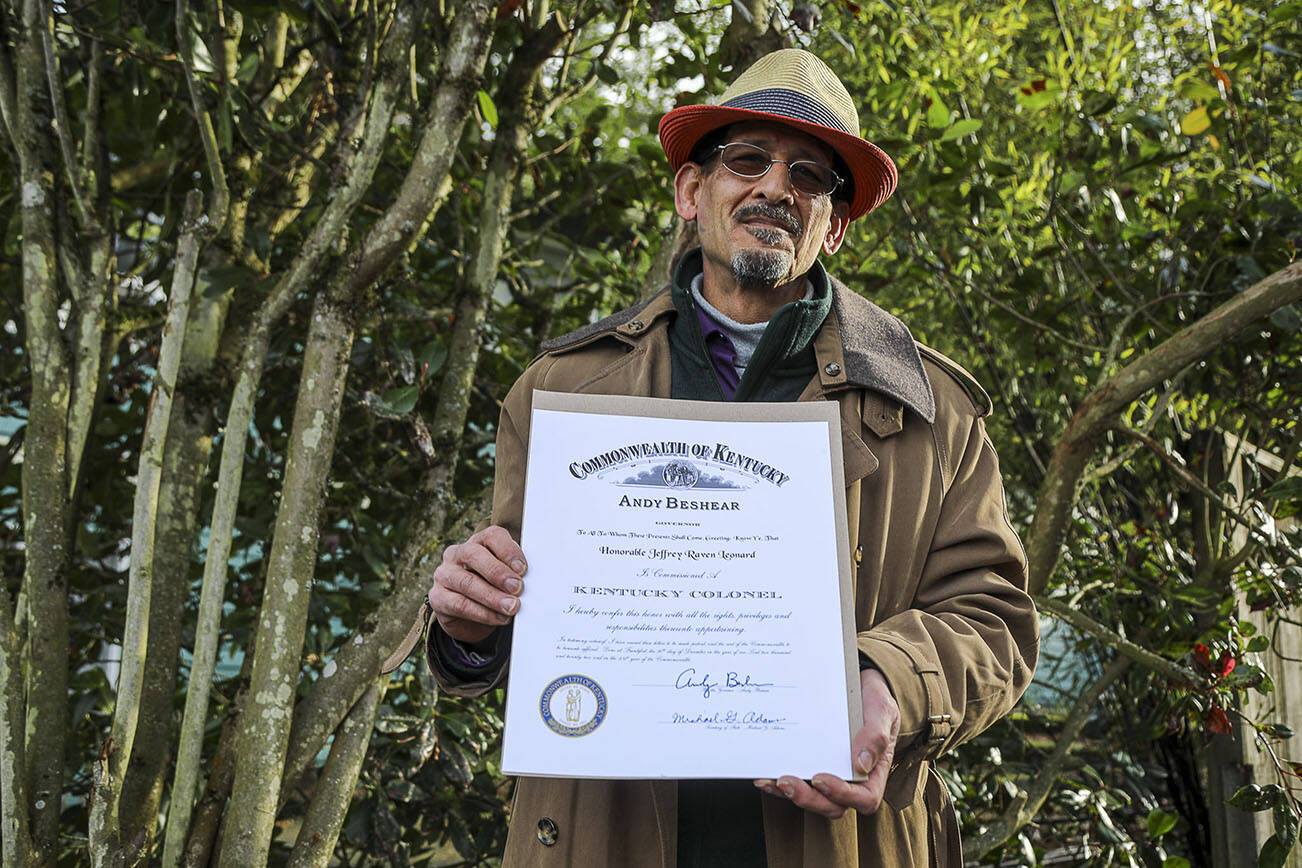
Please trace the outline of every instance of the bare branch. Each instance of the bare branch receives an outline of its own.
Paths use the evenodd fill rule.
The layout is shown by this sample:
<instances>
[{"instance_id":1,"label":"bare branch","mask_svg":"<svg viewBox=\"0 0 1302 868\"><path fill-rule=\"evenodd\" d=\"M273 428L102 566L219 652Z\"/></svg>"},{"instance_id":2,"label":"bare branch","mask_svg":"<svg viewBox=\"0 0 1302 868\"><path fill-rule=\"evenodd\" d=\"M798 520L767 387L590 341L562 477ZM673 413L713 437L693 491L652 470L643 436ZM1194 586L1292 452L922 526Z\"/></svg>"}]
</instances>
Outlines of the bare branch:
<instances>
[{"instance_id":1,"label":"bare branch","mask_svg":"<svg viewBox=\"0 0 1302 868\"><path fill-rule=\"evenodd\" d=\"M16 139L17 107L17 90L14 66L8 50L10 39L3 25L3 19L0 17L0 120L7 138L11 141Z\"/></svg>"},{"instance_id":2,"label":"bare branch","mask_svg":"<svg viewBox=\"0 0 1302 868\"><path fill-rule=\"evenodd\" d=\"M153 390L140 455L133 514L132 541L122 655L112 726L104 757L97 765L90 824L90 856L96 867L115 863L121 843L118 815L122 784L134 745L148 641L148 621L152 592L155 536L159 488L168 428L200 247L202 195L194 189L187 194L183 224Z\"/></svg>"},{"instance_id":3,"label":"bare branch","mask_svg":"<svg viewBox=\"0 0 1302 868\"><path fill-rule=\"evenodd\" d=\"M1146 649L1126 639L1114 631L1090 618L1078 609L1064 603L1061 599L1037 596L1036 605L1041 611L1052 615L1105 645L1114 649L1124 656L1174 683L1191 686L1203 684L1203 680L1197 673Z\"/></svg>"},{"instance_id":4,"label":"bare branch","mask_svg":"<svg viewBox=\"0 0 1302 868\"><path fill-rule=\"evenodd\" d=\"M1040 592L1054 573L1080 481L1101 435L1116 424L1117 416L1126 405L1278 309L1302 298L1302 261L1298 261L1263 279L1127 365L1083 400L1059 441L1040 491L1037 508L1028 537L1030 590Z\"/></svg>"},{"instance_id":5,"label":"bare branch","mask_svg":"<svg viewBox=\"0 0 1302 868\"><path fill-rule=\"evenodd\" d=\"M423 128L417 149L392 203L367 235L347 288L353 293L363 292L417 238L423 234L428 221L446 197L450 182L450 171L458 139L483 70L491 28L490 3L486 0L468 0L460 6L438 74L440 83L428 110L429 119Z\"/></svg>"},{"instance_id":6,"label":"bare branch","mask_svg":"<svg viewBox=\"0 0 1302 868\"><path fill-rule=\"evenodd\" d=\"M193 56L193 38L189 24L189 0L177 0L175 18L176 30L178 41L178 54L181 59L186 83L204 151L213 188L213 197L209 211L208 231L214 235L220 234L227 218L230 196L225 172L210 114L204 107L194 69Z\"/></svg>"},{"instance_id":7,"label":"bare branch","mask_svg":"<svg viewBox=\"0 0 1302 868\"><path fill-rule=\"evenodd\" d=\"M89 229L97 223L93 209L88 203L81 181L79 167L71 140L68 117L63 96L63 88L51 32L52 19L47 18L45 25L41 28L44 68L51 100L53 128L58 140L67 178L82 227ZM97 226L92 231L98 232Z\"/></svg>"},{"instance_id":8,"label":"bare branch","mask_svg":"<svg viewBox=\"0 0 1302 868\"><path fill-rule=\"evenodd\" d=\"M1092 711L1101 696L1129 667L1132 661L1124 656L1118 656L1107 666L1102 674L1079 696L1061 729L1053 751L1042 763L1039 771L1024 791L1020 792L1002 816L980 835L964 841L964 861L974 862L1009 839L1037 815L1062 771L1079 734L1089 719Z\"/></svg>"}]
</instances>

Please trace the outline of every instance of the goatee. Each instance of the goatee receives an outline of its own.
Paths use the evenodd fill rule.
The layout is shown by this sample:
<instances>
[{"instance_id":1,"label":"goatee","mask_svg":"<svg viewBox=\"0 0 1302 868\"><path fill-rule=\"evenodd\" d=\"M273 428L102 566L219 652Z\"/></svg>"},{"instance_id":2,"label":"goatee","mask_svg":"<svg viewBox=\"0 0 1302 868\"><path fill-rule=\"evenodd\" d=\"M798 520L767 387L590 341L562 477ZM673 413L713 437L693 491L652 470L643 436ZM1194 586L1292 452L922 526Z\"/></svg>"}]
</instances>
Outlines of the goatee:
<instances>
[{"instance_id":1,"label":"goatee","mask_svg":"<svg viewBox=\"0 0 1302 868\"><path fill-rule=\"evenodd\" d=\"M771 289L787 279L794 264L791 255L780 249L751 249L747 248L734 253L731 262L732 277L740 287L746 289ZM753 203L738 210L733 217L741 222L752 217L762 217L779 223L790 237L797 243L803 234L803 226L799 217L790 211L769 203ZM784 239L784 231L775 227L754 226L748 230L762 243L776 247Z\"/></svg>"},{"instance_id":2,"label":"goatee","mask_svg":"<svg viewBox=\"0 0 1302 868\"><path fill-rule=\"evenodd\" d=\"M791 257L785 252L775 249L745 249L736 252L731 261L732 275L738 286L744 289L771 289L783 282L789 276L792 265Z\"/></svg>"}]
</instances>

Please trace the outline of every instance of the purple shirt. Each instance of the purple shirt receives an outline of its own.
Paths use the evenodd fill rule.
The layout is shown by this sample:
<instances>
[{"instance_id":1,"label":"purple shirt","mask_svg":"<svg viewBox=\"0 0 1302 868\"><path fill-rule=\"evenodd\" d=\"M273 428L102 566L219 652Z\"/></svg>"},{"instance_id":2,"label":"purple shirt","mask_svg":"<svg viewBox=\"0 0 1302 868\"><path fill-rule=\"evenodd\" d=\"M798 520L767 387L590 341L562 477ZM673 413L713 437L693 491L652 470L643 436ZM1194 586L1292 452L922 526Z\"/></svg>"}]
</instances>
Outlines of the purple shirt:
<instances>
[{"instance_id":1,"label":"purple shirt","mask_svg":"<svg viewBox=\"0 0 1302 868\"><path fill-rule=\"evenodd\" d=\"M698 303L696 311L708 356L726 400L731 401L734 397L739 384L739 377L735 368L736 356L735 348L730 339L717 322Z\"/></svg>"}]
</instances>

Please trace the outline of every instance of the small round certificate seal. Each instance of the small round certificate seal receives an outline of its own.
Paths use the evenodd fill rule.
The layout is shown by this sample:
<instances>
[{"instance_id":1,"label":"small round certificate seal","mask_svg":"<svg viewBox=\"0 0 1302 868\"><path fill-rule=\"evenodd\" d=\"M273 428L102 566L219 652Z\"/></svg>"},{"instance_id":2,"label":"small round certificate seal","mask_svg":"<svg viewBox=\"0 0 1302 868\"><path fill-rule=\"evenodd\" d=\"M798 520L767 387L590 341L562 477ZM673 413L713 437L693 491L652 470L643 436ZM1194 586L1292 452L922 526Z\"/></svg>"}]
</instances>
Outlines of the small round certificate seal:
<instances>
[{"instance_id":1,"label":"small round certificate seal","mask_svg":"<svg viewBox=\"0 0 1302 868\"><path fill-rule=\"evenodd\" d=\"M607 698L599 684L587 676L576 674L568 674L555 679L548 684L540 698L540 714L548 728L560 735L568 737L580 737L590 734L601 724L607 714Z\"/></svg>"}]
</instances>

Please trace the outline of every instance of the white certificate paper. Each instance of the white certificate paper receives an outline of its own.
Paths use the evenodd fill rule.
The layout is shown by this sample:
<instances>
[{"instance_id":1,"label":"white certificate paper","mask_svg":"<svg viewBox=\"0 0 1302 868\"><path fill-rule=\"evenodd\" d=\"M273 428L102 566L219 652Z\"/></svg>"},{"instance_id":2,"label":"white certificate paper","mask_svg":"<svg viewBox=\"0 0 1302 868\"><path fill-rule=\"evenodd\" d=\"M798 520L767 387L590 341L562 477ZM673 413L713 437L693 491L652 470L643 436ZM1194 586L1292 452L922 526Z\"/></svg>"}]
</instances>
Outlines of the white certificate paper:
<instances>
[{"instance_id":1,"label":"white certificate paper","mask_svg":"<svg viewBox=\"0 0 1302 868\"><path fill-rule=\"evenodd\" d=\"M537 392L534 396L521 540L529 565L511 649L502 770L510 774L613 778L764 778L825 772L852 779L850 743L862 717L853 626L838 403L738 404Z\"/></svg>"}]
</instances>

